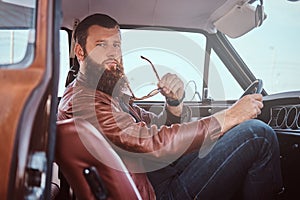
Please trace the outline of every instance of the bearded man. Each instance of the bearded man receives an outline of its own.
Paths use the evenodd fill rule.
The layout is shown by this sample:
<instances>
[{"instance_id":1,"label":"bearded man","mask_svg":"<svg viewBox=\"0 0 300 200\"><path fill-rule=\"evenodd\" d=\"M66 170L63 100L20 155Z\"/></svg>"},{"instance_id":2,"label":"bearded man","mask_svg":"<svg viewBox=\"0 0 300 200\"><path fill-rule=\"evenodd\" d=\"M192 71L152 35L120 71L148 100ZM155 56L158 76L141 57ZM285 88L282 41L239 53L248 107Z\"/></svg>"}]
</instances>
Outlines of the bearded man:
<instances>
[{"instance_id":1,"label":"bearded man","mask_svg":"<svg viewBox=\"0 0 300 200\"><path fill-rule=\"evenodd\" d=\"M161 77L157 85L161 94L166 97L165 107L161 114L157 115L134 105L130 91L130 87L125 75L122 60L120 28L117 22L111 17L101 14L94 14L81 21L75 31L75 53L80 65L80 70L76 79L67 87L61 100L58 111L58 120L73 118L82 118L86 120L99 130L99 134L103 134L124 161L143 199L231 199L238 194L241 199L272 199L282 186L280 167L278 142L275 133L269 126L258 120L252 119L259 115L263 106L261 94L248 95L237 101L232 107L208 117L194 121L190 121L191 111L182 101L184 94L184 86L182 80L175 74L168 73ZM199 157L199 149L212 141L216 141L205 157ZM83 198L77 190L78 197ZM106 176L104 171L101 176ZM114 193L108 188L110 193Z\"/></svg>"}]
</instances>

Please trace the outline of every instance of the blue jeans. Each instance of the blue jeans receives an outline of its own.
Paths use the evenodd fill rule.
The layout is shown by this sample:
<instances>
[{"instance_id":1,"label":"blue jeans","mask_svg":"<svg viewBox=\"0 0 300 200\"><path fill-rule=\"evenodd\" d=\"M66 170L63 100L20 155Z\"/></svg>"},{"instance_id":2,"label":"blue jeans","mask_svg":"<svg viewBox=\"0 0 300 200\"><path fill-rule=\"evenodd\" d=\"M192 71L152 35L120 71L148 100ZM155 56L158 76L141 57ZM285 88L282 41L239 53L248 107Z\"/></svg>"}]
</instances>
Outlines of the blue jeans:
<instances>
[{"instance_id":1,"label":"blue jeans","mask_svg":"<svg viewBox=\"0 0 300 200\"><path fill-rule=\"evenodd\" d=\"M172 164L164 168L147 174L155 190L158 199L176 199L181 200L189 199L218 200L235 199L264 200L273 199L273 195L280 191L282 187L282 183L279 154L279 147L277 138L275 133L269 126L258 120L249 120L233 128L217 141L210 152L203 158L199 158L199 151L183 156Z\"/></svg>"}]
</instances>

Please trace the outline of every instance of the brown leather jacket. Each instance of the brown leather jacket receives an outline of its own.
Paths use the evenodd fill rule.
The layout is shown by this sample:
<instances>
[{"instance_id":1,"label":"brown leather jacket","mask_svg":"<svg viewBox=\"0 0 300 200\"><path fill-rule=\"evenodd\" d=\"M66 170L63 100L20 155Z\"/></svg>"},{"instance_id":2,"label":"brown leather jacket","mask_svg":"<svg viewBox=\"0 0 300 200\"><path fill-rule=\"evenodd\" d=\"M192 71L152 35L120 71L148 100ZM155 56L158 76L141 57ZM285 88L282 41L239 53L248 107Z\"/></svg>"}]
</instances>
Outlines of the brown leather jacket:
<instances>
[{"instance_id":1,"label":"brown leather jacket","mask_svg":"<svg viewBox=\"0 0 300 200\"><path fill-rule=\"evenodd\" d=\"M111 143L114 149L119 153L125 164L131 173L133 179L143 199L155 199L155 194L145 172L161 168L171 163L182 155L188 152L199 150L204 140L209 135L219 134L221 127L217 120L213 117L202 118L201 120L187 122L190 115L189 110L185 107L182 117L177 117L165 110L159 115L149 112L134 105L129 105L100 91L96 91L87 87L85 82L85 78L83 74L79 74L76 80L67 87L59 105L57 119L62 120L77 117L85 119L95 126Z\"/></svg>"}]
</instances>

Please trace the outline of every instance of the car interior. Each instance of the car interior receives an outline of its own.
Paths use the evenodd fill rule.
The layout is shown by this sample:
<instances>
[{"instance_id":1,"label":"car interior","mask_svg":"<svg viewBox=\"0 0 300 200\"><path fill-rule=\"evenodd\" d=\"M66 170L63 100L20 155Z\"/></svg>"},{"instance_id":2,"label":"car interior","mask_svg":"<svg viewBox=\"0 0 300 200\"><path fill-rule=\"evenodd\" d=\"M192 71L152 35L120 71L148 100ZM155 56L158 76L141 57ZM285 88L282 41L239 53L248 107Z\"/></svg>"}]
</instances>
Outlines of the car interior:
<instances>
[{"instance_id":1,"label":"car interior","mask_svg":"<svg viewBox=\"0 0 300 200\"><path fill-rule=\"evenodd\" d=\"M188 1L174 0L87 0L0 0L0 94L1 111L0 116L0 174L0 198L8 199L142 199L124 163L109 141L89 122L80 118L56 121L57 107L64 90L77 76L79 65L74 52L73 34L79 22L87 16L96 13L108 14L119 22L122 36L122 48L125 71L133 92L137 97L152 96L148 98L136 98L135 104L154 113L160 113L166 103L162 94L149 95L157 86L157 77L167 73L176 73L185 83L185 94L184 103L192 109L192 120L197 120L232 106L237 100L248 94L262 93L264 106L262 112L257 118L266 123L275 131L278 138L280 149L281 168L285 191L277 199L290 200L299 198L300 172L300 99L299 75L300 76L297 39L300 33L300 20L296 13L300 11L300 0L265 1L261 0L192 0Z\"/></svg>"}]
</instances>

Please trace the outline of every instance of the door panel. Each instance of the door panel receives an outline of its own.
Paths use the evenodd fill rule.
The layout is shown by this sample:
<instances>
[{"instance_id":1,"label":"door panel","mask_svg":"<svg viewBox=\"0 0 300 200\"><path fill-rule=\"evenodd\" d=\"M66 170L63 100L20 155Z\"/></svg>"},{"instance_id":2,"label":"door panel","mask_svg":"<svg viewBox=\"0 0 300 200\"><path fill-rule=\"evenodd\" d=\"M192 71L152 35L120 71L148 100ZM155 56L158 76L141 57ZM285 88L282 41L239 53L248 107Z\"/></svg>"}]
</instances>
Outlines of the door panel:
<instances>
[{"instance_id":1,"label":"door panel","mask_svg":"<svg viewBox=\"0 0 300 200\"><path fill-rule=\"evenodd\" d=\"M55 55L54 40L54 25L52 17L54 13L52 1L45 0L37 2L36 27L35 33L36 35L34 49L34 58L32 63L27 68L26 66L21 69L7 69L0 68L0 103L1 107L0 118L0 164L1 168L0 173L0 196L4 199L24 199L25 192L30 195L30 189L41 186L45 188L45 173L52 168L47 167L47 158L48 154L49 138L52 133L49 128L52 122L49 119L55 109L51 108L52 102L56 97L57 87L52 85L57 85L53 78L54 74L53 66L57 65L54 60ZM45 160L42 169L36 168L33 163L36 159ZM34 177L40 179L37 183L29 177ZM33 55L24 55L28 57Z\"/></svg>"}]
</instances>

